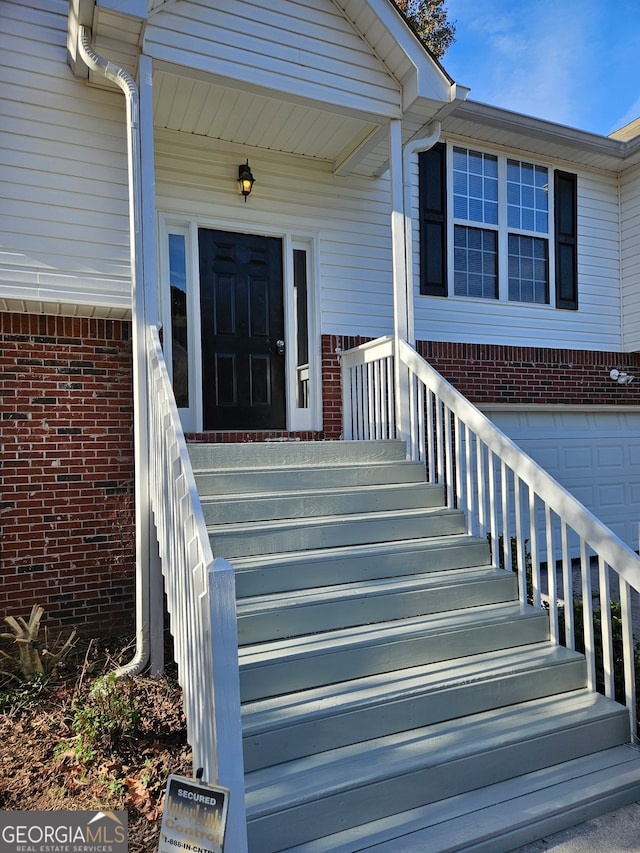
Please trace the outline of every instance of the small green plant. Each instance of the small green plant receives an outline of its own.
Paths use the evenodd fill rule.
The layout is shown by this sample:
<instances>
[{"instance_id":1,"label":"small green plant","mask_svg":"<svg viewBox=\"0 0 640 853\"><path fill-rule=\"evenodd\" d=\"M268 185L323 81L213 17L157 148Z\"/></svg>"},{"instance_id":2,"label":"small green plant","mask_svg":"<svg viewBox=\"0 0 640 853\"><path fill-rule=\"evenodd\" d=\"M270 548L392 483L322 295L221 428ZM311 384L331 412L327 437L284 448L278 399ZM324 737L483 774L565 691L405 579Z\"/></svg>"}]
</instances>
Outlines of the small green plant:
<instances>
[{"instance_id":1,"label":"small green plant","mask_svg":"<svg viewBox=\"0 0 640 853\"><path fill-rule=\"evenodd\" d=\"M140 721L140 714L135 689L130 679L126 678L118 679L113 671L94 680L83 701L77 701L74 712L73 729L85 747L92 748L106 747L113 750L125 739L136 735Z\"/></svg>"},{"instance_id":2,"label":"small green plant","mask_svg":"<svg viewBox=\"0 0 640 853\"><path fill-rule=\"evenodd\" d=\"M10 676L10 684L6 684L0 687L0 712L13 716L19 715L33 708L41 702L49 679L43 674L37 674L29 681L23 682Z\"/></svg>"}]
</instances>

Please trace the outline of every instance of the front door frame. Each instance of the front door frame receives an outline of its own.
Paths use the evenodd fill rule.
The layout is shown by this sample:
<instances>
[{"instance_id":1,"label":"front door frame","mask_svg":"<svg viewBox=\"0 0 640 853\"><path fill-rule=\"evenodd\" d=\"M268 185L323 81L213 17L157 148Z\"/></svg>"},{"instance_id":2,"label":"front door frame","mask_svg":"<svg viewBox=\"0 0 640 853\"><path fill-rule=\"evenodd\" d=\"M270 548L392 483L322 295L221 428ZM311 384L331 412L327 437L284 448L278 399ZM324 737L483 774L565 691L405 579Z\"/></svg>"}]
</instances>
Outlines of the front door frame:
<instances>
[{"instance_id":1,"label":"front door frame","mask_svg":"<svg viewBox=\"0 0 640 853\"><path fill-rule=\"evenodd\" d=\"M163 343L169 376L172 381L171 305L168 243L170 234L180 234L185 240L188 329L188 371L189 405L179 410L184 432L203 432L203 422L200 297L198 246L198 229L203 228L281 238L283 246L283 275L286 353L285 374L286 389L287 431L313 431L322 429L321 354L320 340L318 244L319 238L317 233L267 226L255 220L236 223L205 217L186 217L162 211L159 216L160 311L164 330ZM293 249L303 249L307 254L310 395L308 408L298 408L296 396L297 373L295 337L296 324L293 273Z\"/></svg>"}]
</instances>

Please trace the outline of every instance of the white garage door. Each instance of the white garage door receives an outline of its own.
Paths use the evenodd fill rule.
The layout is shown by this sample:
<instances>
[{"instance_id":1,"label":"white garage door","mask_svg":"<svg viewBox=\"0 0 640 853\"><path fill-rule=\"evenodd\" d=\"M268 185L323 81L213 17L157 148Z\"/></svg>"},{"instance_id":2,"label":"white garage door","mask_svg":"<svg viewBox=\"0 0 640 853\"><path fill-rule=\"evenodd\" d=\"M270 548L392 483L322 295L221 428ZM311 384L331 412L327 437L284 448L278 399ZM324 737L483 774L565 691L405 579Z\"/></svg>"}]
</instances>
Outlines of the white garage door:
<instances>
[{"instance_id":1,"label":"white garage door","mask_svg":"<svg viewBox=\"0 0 640 853\"><path fill-rule=\"evenodd\" d=\"M544 412L521 411L507 412L488 412L491 419L510 437L630 546L637 550L639 539L640 505L640 412L603 413L599 411L563 412L548 410Z\"/></svg>"}]
</instances>

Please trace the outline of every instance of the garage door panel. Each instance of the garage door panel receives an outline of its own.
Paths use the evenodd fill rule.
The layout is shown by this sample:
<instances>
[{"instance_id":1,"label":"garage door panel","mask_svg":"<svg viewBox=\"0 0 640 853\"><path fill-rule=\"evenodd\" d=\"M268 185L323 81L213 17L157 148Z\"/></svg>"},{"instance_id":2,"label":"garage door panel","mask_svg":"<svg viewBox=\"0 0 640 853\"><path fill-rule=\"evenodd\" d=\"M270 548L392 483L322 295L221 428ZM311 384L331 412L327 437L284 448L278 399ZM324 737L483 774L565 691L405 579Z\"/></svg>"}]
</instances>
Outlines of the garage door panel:
<instances>
[{"instance_id":1,"label":"garage door panel","mask_svg":"<svg viewBox=\"0 0 640 853\"><path fill-rule=\"evenodd\" d=\"M592 412L515 411L497 413L492 416L498 426L562 485L633 548L637 548L640 513L640 413ZM545 542L542 528L538 534L541 542Z\"/></svg>"}]
</instances>

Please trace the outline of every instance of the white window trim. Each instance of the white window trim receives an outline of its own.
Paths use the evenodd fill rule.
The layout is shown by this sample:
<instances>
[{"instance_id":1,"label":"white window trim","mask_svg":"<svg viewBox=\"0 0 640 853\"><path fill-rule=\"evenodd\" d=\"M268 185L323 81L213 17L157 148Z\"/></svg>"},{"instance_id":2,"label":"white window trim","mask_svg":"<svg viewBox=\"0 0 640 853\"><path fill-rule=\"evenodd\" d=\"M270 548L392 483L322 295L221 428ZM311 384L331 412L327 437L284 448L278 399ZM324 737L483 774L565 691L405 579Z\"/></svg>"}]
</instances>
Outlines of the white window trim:
<instances>
[{"instance_id":1,"label":"white window trim","mask_svg":"<svg viewBox=\"0 0 640 853\"><path fill-rule=\"evenodd\" d=\"M201 218L186 217L168 213L159 213L160 316L164 331L163 344L170 381L172 376L171 307L170 301L168 239L169 234L181 234L186 238L188 335L189 409L178 409L185 432L203 432L200 290L198 244L198 228L206 228L279 237L283 244L283 273L286 356L286 430L291 431L309 431L322 429L322 405L319 286L319 264L318 235L269 228L257 223L245 223L242 227L223 221ZM308 409L298 409L296 403L296 386L295 305L293 283L293 249L304 249L307 253L308 313L309 327L309 367L311 391Z\"/></svg>"},{"instance_id":2,"label":"white window trim","mask_svg":"<svg viewBox=\"0 0 640 853\"><path fill-rule=\"evenodd\" d=\"M555 217L554 179L555 169L551 163L537 160L519 152L508 152L489 149L476 145L471 142L449 139L444 141L447 147L446 168L447 209L450 213L447 217L447 298L486 303L494 302L546 309L555 309L556 300L555 285ZM453 147L463 148L496 157L498 168L498 225L455 218L453 214L454 204ZM454 225L478 228L497 232L498 270L498 295L496 300L483 297L454 294ZM514 228L510 228L507 223L507 162L510 159L546 168L548 176L548 229L546 233ZM549 301L545 303L509 300L508 293L508 237L509 233L546 239L548 246L548 273Z\"/></svg>"}]
</instances>

